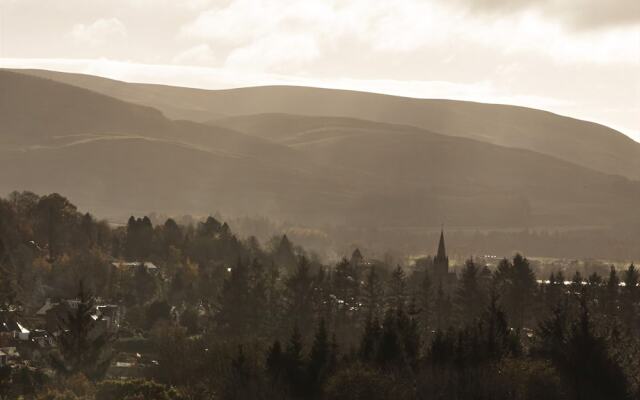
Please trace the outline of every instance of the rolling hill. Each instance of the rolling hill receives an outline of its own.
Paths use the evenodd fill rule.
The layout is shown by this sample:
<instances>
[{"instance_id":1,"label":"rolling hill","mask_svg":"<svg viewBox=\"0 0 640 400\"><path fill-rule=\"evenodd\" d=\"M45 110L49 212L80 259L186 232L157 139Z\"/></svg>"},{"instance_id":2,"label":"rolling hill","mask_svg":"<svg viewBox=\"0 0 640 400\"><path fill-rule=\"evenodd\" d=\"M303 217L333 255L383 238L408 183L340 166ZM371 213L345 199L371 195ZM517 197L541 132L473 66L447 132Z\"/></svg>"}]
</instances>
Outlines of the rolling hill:
<instances>
[{"instance_id":1,"label":"rolling hill","mask_svg":"<svg viewBox=\"0 0 640 400\"><path fill-rule=\"evenodd\" d=\"M218 210L228 214L260 214L310 225L345 224L364 227L457 225L494 227L607 225L630 219L640 220L640 184L623 177L610 175L528 150L510 148L468 138L448 136L411 126L339 117L266 114L217 119L207 124L167 119L160 111L68 84L8 71L0 72L0 192L27 189L42 193L55 191L63 193L81 206L107 216L121 216L126 212L206 213Z\"/></svg>"},{"instance_id":2,"label":"rolling hill","mask_svg":"<svg viewBox=\"0 0 640 400\"><path fill-rule=\"evenodd\" d=\"M43 193L53 191L67 194L81 205L109 215L118 215L128 209L141 212L156 210L183 212L208 212L219 210L235 213L252 211L285 215L278 210L281 206L286 208L286 215L294 215L296 211L291 199L320 191L327 186L333 187L325 206L339 202L341 189L337 182L327 183L324 175L313 171L318 167L304 161L299 153L284 146L241 133L186 121L167 120L158 110L125 102L87 90L53 81L5 71L0 71L0 192L27 189ZM298 201L299 208L304 208L305 201ZM339 171L333 171L335 176L340 176Z\"/></svg>"},{"instance_id":3,"label":"rolling hill","mask_svg":"<svg viewBox=\"0 0 640 400\"><path fill-rule=\"evenodd\" d=\"M419 99L351 91L289 86L253 87L225 90L205 90L157 85L128 83L91 76L39 70L24 70L25 73L41 76L82 87L127 101L157 108L171 119L188 119L201 122L227 117L251 114L278 113L312 116L331 116L355 118L379 122L410 125L441 134L475 139L498 145L535 151L603 172L640 180L640 144L619 132L605 126L524 107L447 100Z\"/></svg>"}]
</instances>

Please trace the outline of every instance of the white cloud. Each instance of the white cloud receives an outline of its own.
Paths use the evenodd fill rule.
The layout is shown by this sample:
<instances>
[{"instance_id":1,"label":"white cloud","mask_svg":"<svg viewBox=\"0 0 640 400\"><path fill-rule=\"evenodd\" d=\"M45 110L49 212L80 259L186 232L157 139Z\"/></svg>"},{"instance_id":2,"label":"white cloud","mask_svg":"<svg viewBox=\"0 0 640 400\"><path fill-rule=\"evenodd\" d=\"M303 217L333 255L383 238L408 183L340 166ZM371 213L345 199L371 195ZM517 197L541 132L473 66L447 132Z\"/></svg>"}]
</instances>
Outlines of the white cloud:
<instances>
[{"instance_id":1,"label":"white cloud","mask_svg":"<svg viewBox=\"0 0 640 400\"><path fill-rule=\"evenodd\" d=\"M547 19L556 20L571 29L582 30L594 30L619 26L631 25L640 23L640 3L636 0L617 0L613 1L593 0L445 0L449 2L453 1L469 8L474 12L485 13L503 18L510 14L525 11L534 11L543 15Z\"/></svg>"},{"instance_id":2,"label":"white cloud","mask_svg":"<svg viewBox=\"0 0 640 400\"><path fill-rule=\"evenodd\" d=\"M70 33L77 42L91 45L92 46L102 45L111 41L123 39L127 37L127 30L124 24L118 18L101 18L88 25L82 24L75 24Z\"/></svg>"},{"instance_id":3,"label":"white cloud","mask_svg":"<svg viewBox=\"0 0 640 400\"><path fill-rule=\"evenodd\" d=\"M374 54L378 52L405 53L442 46L456 47L467 46L480 46L500 53L533 54L560 63L637 63L640 39L640 25L625 26L605 31L574 32L564 26L560 20L547 19L541 11L531 7L523 8L504 18L475 12L457 2L402 0L394 2L372 2L368 0L353 0L346 2L335 0L232 0L225 5L208 8L181 29L182 38L193 38L227 48L233 66L259 66L281 71L293 61L320 59L327 53L338 54ZM305 64L293 62L293 67Z\"/></svg>"},{"instance_id":4,"label":"white cloud","mask_svg":"<svg viewBox=\"0 0 640 400\"><path fill-rule=\"evenodd\" d=\"M208 44L199 44L188 49L180 53L172 59L174 63L183 64L210 65L214 64L216 60L216 56L211 48Z\"/></svg>"},{"instance_id":5,"label":"white cloud","mask_svg":"<svg viewBox=\"0 0 640 400\"><path fill-rule=\"evenodd\" d=\"M316 39L311 35L287 35L277 34L267 36L252 42L246 46L235 49L229 54L225 62L225 66L240 70L244 70L285 72L288 69L301 67L319 57L321 53Z\"/></svg>"}]
</instances>

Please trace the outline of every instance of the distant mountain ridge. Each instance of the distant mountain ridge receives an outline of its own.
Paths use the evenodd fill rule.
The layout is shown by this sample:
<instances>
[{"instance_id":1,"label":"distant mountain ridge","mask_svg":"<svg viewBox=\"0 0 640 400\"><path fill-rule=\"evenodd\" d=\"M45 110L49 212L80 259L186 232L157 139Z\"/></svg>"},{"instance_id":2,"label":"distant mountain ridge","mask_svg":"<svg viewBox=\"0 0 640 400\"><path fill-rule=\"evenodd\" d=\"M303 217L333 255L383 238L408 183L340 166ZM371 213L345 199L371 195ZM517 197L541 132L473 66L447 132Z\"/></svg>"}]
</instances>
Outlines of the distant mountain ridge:
<instances>
[{"instance_id":1,"label":"distant mountain ridge","mask_svg":"<svg viewBox=\"0 0 640 400\"><path fill-rule=\"evenodd\" d=\"M333 116L306 116L282 114L265 114L218 119L208 124L167 119L157 109L130 103L73 85L8 71L0 72L0 192L26 189L44 193L55 191L69 195L74 202L107 216L127 212L206 213L218 210L235 215L263 215L308 224L346 224L365 227L413 226L435 226L444 221L451 226L534 226L555 224L565 226L606 225L628 220L640 220L640 183L600 172L528 150L515 149L466 138L443 135L415 127Z\"/></svg>"},{"instance_id":2,"label":"distant mountain ridge","mask_svg":"<svg viewBox=\"0 0 640 400\"><path fill-rule=\"evenodd\" d=\"M387 123L410 125L441 134L471 138L503 146L532 150L603 172L640 180L640 144L614 129L594 123L561 116L548 112L523 107L448 100L419 99L352 91L289 86L268 86L221 90L207 90L159 85L127 83L93 76L38 70L21 70L21 72L44 77L86 88L127 101L157 108L171 119L188 119L200 122L236 116L273 113L318 116L347 117Z\"/></svg>"}]
</instances>

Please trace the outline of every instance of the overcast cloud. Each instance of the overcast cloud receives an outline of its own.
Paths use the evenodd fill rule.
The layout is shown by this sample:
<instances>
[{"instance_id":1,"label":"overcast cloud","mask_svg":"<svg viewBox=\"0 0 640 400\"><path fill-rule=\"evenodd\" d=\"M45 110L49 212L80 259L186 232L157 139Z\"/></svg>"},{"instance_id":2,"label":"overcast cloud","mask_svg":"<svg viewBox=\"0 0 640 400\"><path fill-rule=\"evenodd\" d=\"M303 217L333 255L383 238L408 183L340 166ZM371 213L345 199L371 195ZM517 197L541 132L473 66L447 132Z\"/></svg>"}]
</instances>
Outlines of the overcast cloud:
<instances>
[{"instance_id":1,"label":"overcast cloud","mask_svg":"<svg viewBox=\"0 0 640 400\"><path fill-rule=\"evenodd\" d=\"M385 2L357 0L0 0L0 65L15 67L35 67L97 74L132 81L157 82L211 88L269 84L294 84L355 89L429 98L451 98L525 105L604 123L640 140L640 0L402 0Z\"/></svg>"}]
</instances>

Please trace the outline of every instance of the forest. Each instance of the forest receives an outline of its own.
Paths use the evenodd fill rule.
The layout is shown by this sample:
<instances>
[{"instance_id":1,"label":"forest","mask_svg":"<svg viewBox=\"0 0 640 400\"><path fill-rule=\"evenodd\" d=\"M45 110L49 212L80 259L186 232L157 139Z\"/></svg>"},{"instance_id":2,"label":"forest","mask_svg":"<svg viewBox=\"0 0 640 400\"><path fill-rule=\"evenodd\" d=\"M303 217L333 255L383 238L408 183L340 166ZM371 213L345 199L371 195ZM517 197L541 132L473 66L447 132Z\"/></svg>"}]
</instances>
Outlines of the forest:
<instances>
[{"instance_id":1,"label":"forest","mask_svg":"<svg viewBox=\"0 0 640 400\"><path fill-rule=\"evenodd\" d=\"M549 276L536 276L526 255L508 254L493 268L472 256L453 274L443 251L412 263L373 260L357 250L332 264L281 235L261 244L254 236L238 237L230 225L211 217L183 226L171 218L154 225L148 216L132 216L124 226L116 226L83 212L59 193L40 196L30 192L14 192L0 201L0 399L74 400L140 399L161 400L234 399L551 399L640 399L640 272L633 264L601 274L565 276L564 270L552 271ZM440 272L445 258L447 271Z\"/></svg>"}]
</instances>

